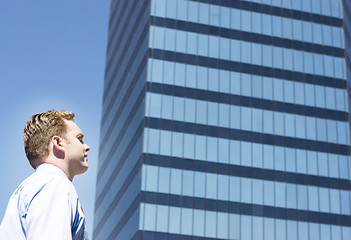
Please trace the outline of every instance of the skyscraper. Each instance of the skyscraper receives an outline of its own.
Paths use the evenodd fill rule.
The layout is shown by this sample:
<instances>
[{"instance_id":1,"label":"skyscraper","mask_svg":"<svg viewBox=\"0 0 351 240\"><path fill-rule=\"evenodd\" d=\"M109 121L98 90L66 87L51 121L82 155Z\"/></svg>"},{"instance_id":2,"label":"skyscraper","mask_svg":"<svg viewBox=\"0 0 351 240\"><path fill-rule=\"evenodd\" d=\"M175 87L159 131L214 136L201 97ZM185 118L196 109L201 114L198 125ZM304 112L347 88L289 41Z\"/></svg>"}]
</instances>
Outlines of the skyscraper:
<instances>
[{"instance_id":1,"label":"skyscraper","mask_svg":"<svg viewBox=\"0 0 351 240\"><path fill-rule=\"evenodd\" d=\"M349 1L333 0L193 0L121 0L111 1L109 31L101 126L101 133L93 239L326 239L351 239L350 124L350 73L351 5Z\"/></svg>"}]
</instances>

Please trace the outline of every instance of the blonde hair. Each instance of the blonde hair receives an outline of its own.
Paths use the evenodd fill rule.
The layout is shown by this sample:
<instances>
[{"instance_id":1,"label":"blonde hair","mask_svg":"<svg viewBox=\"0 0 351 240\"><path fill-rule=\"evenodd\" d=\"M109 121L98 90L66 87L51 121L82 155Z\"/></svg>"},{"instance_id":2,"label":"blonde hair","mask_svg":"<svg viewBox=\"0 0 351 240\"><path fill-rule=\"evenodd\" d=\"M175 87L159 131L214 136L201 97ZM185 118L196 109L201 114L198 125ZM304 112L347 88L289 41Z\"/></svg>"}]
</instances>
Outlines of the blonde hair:
<instances>
[{"instance_id":1,"label":"blonde hair","mask_svg":"<svg viewBox=\"0 0 351 240\"><path fill-rule=\"evenodd\" d=\"M32 167L35 168L40 162L41 164L42 159L48 156L49 152L48 146L52 137L56 135L64 138L67 130L66 124L63 120L69 120L73 121L74 113L64 110L60 111L52 110L45 112L36 114L31 117L27 122L24 128L23 136L24 138L24 146L26 155Z\"/></svg>"}]
</instances>

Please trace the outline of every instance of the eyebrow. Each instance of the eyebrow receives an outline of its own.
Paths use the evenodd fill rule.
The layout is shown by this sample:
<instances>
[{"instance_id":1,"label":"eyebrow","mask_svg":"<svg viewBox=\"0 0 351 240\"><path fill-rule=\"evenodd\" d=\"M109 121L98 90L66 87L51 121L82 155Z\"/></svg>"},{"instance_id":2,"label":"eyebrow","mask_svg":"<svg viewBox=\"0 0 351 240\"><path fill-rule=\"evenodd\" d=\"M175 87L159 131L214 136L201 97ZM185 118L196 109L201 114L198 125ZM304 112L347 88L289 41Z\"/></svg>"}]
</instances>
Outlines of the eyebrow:
<instances>
[{"instance_id":1,"label":"eyebrow","mask_svg":"<svg viewBox=\"0 0 351 240\"><path fill-rule=\"evenodd\" d=\"M84 134L80 133L78 135L77 133L77 138L84 138Z\"/></svg>"}]
</instances>

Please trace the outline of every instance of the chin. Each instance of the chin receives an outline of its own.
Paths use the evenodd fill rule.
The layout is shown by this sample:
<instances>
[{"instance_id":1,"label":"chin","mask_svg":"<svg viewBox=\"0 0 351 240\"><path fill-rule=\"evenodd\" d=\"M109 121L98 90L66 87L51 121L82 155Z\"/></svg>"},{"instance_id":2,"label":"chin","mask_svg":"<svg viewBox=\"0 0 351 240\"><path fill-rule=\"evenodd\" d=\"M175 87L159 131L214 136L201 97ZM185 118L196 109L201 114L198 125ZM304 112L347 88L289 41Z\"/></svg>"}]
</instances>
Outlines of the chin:
<instances>
[{"instance_id":1,"label":"chin","mask_svg":"<svg viewBox=\"0 0 351 240\"><path fill-rule=\"evenodd\" d=\"M79 167L79 171L77 168L78 171L76 172L80 172L76 175L79 175L85 173L88 169L88 164L84 163L86 164L81 164Z\"/></svg>"},{"instance_id":2,"label":"chin","mask_svg":"<svg viewBox=\"0 0 351 240\"><path fill-rule=\"evenodd\" d=\"M86 165L82 166L82 173L86 172L87 171L89 167L87 163Z\"/></svg>"}]
</instances>

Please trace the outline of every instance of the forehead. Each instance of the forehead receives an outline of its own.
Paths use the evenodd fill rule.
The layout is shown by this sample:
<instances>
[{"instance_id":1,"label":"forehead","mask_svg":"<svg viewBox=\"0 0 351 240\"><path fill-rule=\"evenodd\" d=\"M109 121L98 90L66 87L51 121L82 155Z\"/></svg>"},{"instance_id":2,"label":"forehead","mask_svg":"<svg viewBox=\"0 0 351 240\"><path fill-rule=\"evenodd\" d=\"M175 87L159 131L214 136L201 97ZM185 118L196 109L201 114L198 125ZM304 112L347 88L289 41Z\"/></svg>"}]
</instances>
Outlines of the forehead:
<instances>
[{"instance_id":1,"label":"forehead","mask_svg":"<svg viewBox=\"0 0 351 240\"><path fill-rule=\"evenodd\" d=\"M75 122L68 120L64 120L66 124L67 128L67 133L71 133L76 135L78 134L82 134L82 132L80 128L79 128Z\"/></svg>"}]
</instances>

